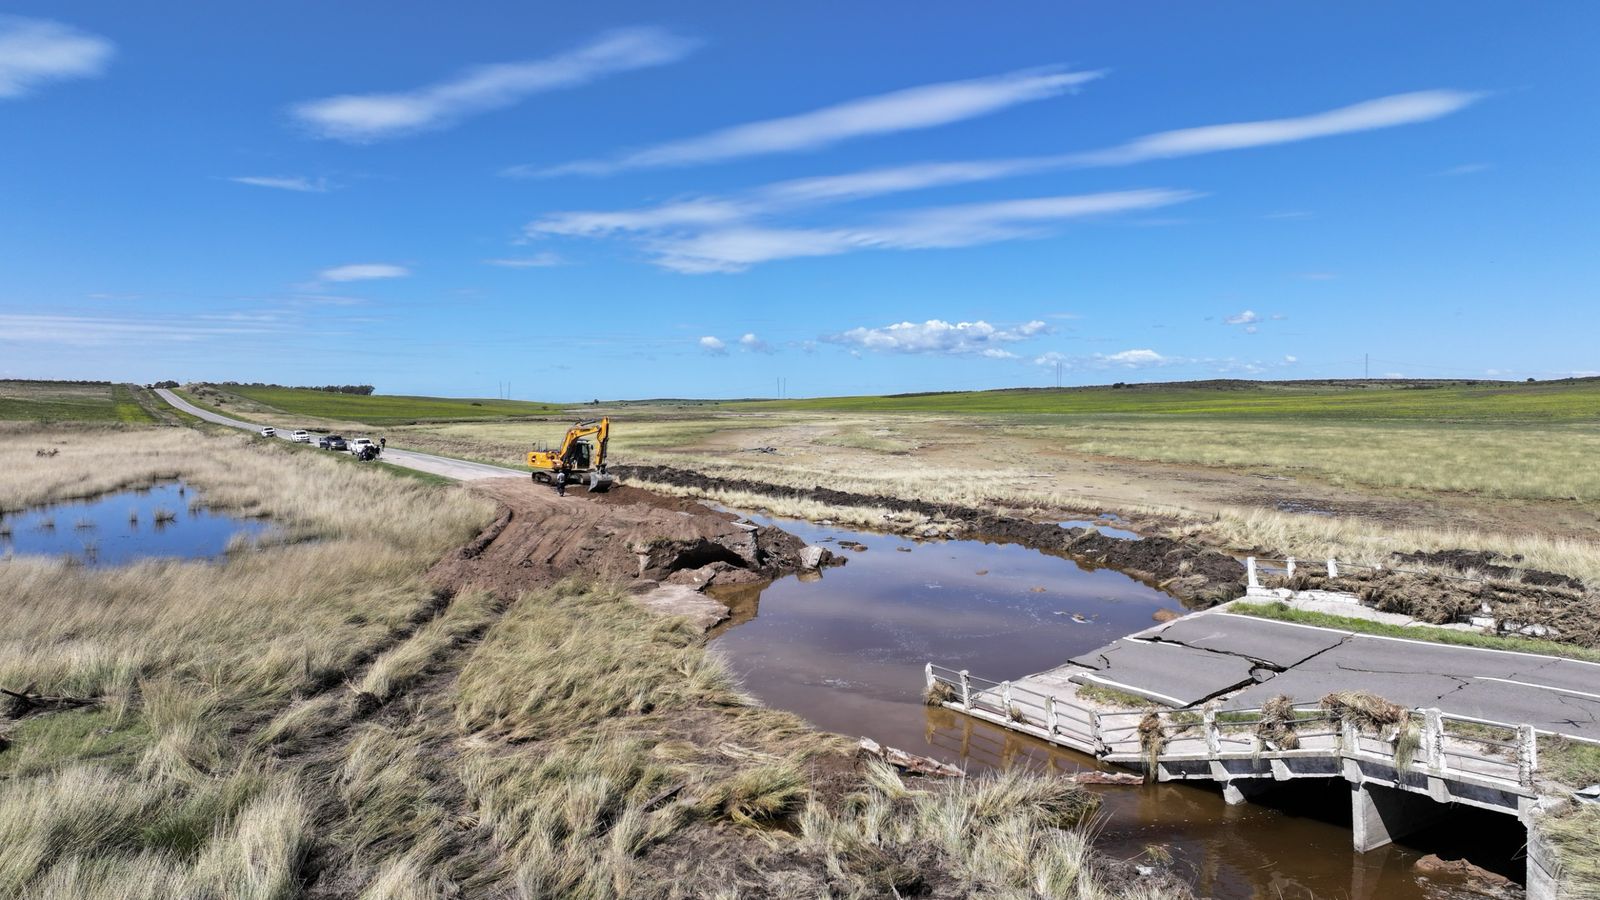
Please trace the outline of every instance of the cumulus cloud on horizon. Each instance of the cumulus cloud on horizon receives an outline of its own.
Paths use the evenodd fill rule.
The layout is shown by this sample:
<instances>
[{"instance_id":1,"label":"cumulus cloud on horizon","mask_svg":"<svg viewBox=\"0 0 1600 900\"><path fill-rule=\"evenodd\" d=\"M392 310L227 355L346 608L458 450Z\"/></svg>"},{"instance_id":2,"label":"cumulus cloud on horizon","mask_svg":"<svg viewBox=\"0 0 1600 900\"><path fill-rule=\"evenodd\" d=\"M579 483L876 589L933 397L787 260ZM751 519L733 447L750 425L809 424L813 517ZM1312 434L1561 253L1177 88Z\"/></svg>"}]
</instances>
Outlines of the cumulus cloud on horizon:
<instances>
[{"instance_id":1,"label":"cumulus cloud on horizon","mask_svg":"<svg viewBox=\"0 0 1600 900\"><path fill-rule=\"evenodd\" d=\"M932 319L919 323L907 321L880 327L860 327L822 337L823 341L859 350L898 353L961 356L979 356L998 359L1015 358L1016 354L1002 346L1041 336L1050 331L1048 324L1040 320L1033 320L1011 328L998 328L982 320L955 322Z\"/></svg>"}]
</instances>

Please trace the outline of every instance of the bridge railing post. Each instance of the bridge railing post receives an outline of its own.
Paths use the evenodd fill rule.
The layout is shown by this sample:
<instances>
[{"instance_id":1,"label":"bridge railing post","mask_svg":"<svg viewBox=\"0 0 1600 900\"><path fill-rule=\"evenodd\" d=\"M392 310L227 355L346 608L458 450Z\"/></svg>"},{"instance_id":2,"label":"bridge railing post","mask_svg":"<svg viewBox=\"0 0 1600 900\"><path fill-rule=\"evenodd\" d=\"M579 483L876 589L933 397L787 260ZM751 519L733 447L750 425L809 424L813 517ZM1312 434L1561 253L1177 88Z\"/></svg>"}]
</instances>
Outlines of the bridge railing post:
<instances>
[{"instance_id":1,"label":"bridge railing post","mask_svg":"<svg viewBox=\"0 0 1600 900\"><path fill-rule=\"evenodd\" d=\"M1255 589L1260 587L1257 569L1257 562L1255 557L1247 557L1246 563L1247 571L1247 588L1251 589Z\"/></svg>"},{"instance_id":2,"label":"bridge railing post","mask_svg":"<svg viewBox=\"0 0 1600 900\"><path fill-rule=\"evenodd\" d=\"M930 696L936 683L936 679L933 672L933 666L930 660L925 665L925 690Z\"/></svg>"},{"instance_id":3,"label":"bridge railing post","mask_svg":"<svg viewBox=\"0 0 1600 900\"><path fill-rule=\"evenodd\" d=\"M1295 575L1296 569L1296 558L1290 555L1286 560L1286 578L1292 579Z\"/></svg>"},{"instance_id":4,"label":"bridge railing post","mask_svg":"<svg viewBox=\"0 0 1600 900\"><path fill-rule=\"evenodd\" d=\"M969 711L971 708L971 693L970 674L968 670L963 669L959 671L960 687L960 694L963 707Z\"/></svg>"},{"instance_id":5,"label":"bridge railing post","mask_svg":"<svg viewBox=\"0 0 1600 900\"><path fill-rule=\"evenodd\" d=\"M1220 742L1220 733L1216 721L1216 708L1207 706L1203 711L1203 726L1207 753L1213 757L1219 756L1221 751Z\"/></svg>"},{"instance_id":6,"label":"bridge railing post","mask_svg":"<svg viewBox=\"0 0 1600 900\"><path fill-rule=\"evenodd\" d=\"M1525 787L1533 787L1538 765L1537 733L1533 726L1524 724L1518 727L1517 731L1519 783Z\"/></svg>"},{"instance_id":7,"label":"bridge railing post","mask_svg":"<svg viewBox=\"0 0 1600 900\"><path fill-rule=\"evenodd\" d=\"M1330 557L1327 560L1327 574L1329 579L1334 579L1339 577L1336 558Z\"/></svg>"},{"instance_id":8,"label":"bridge railing post","mask_svg":"<svg viewBox=\"0 0 1600 900\"><path fill-rule=\"evenodd\" d=\"M1047 734L1052 737L1057 733L1058 715L1055 696L1052 694L1045 697L1045 709Z\"/></svg>"},{"instance_id":9,"label":"bridge railing post","mask_svg":"<svg viewBox=\"0 0 1600 900\"><path fill-rule=\"evenodd\" d=\"M1444 750L1445 733L1441 710L1437 708L1423 709L1424 719L1423 744L1425 751L1425 757L1434 772L1441 775L1446 773L1448 765Z\"/></svg>"},{"instance_id":10,"label":"bridge railing post","mask_svg":"<svg viewBox=\"0 0 1600 900\"><path fill-rule=\"evenodd\" d=\"M1009 681L1005 681L1000 684L1003 714L1009 719L1012 717L1011 684Z\"/></svg>"}]
</instances>

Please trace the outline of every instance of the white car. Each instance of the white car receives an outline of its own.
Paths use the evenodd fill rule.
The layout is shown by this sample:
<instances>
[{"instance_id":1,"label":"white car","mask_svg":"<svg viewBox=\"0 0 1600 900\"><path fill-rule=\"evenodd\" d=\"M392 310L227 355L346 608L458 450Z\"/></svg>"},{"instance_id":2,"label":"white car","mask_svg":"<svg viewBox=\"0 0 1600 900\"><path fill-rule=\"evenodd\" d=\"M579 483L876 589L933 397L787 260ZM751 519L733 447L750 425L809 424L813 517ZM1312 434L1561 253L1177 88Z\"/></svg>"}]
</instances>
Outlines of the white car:
<instances>
[{"instance_id":1,"label":"white car","mask_svg":"<svg viewBox=\"0 0 1600 900\"><path fill-rule=\"evenodd\" d=\"M274 427L268 426L262 428L259 433L261 437L273 437L276 435L276 431Z\"/></svg>"},{"instance_id":2,"label":"white car","mask_svg":"<svg viewBox=\"0 0 1600 900\"><path fill-rule=\"evenodd\" d=\"M348 442L348 450L353 455L359 455L364 448L374 446L375 442L368 438L358 438Z\"/></svg>"},{"instance_id":3,"label":"white car","mask_svg":"<svg viewBox=\"0 0 1600 900\"><path fill-rule=\"evenodd\" d=\"M297 430L291 433L291 441L298 443L311 443L311 434L304 430Z\"/></svg>"}]
</instances>

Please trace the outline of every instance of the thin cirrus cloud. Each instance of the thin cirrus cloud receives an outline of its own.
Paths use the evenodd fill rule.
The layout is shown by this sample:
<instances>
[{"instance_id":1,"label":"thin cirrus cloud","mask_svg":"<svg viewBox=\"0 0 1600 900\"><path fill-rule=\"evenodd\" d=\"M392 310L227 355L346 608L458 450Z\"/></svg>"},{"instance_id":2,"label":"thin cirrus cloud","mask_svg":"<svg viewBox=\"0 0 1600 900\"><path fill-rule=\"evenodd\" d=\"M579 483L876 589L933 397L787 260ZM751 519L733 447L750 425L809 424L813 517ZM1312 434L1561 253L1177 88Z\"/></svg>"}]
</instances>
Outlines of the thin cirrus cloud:
<instances>
[{"instance_id":1,"label":"thin cirrus cloud","mask_svg":"<svg viewBox=\"0 0 1600 900\"><path fill-rule=\"evenodd\" d=\"M316 280L320 282L342 283L369 280L391 279L405 277L411 274L409 268L400 265L377 263L365 263L361 264L351 264L325 269L318 273Z\"/></svg>"},{"instance_id":2,"label":"thin cirrus cloud","mask_svg":"<svg viewBox=\"0 0 1600 900\"><path fill-rule=\"evenodd\" d=\"M683 237L662 237L648 243L657 266L688 274L740 272L757 264L790 258L831 256L866 250L904 250L966 247L1012 239L1041 236L1048 225L1073 219L1155 208L1195 199L1201 194L1182 190L1145 189L1094 194L1047 197L916 210L868 226L824 229L736 227L714 230Z\"/></svg>"},{"instance_id":3,"label":"thin cirrus cloud","mask_svg":"<svg viewBox=\"0 0 1600 900\"><path fill-rule=\"evenodd\" d=\"M694 50L698 42L657 28L634 28L609 32L572 51L543 59L476 67L455 78L407 91L390 93L346 94L304 102L291 107L291 115L317 136L354 143L365 143L448 127L468 117L510 106L537 93L577 87L610 75L679 61Z\"/></svg>"},{"instance_id":4,"label":"thin cirrus cloud","mask_svg":"<svg viewBox=\"0 0 1600 900\"><path fill-rule=\"evenodd\" d=\"M1065 169L1129 164L1141 161L1266 146L1427 121L1465 108L1483 95L1462 91L1436 90L1389 96L1300 117L1206 126L1147 135L1111 148L1091 152L986 160L922 163L865 170L845 174L794 179L761 186L740 197L700 197L632 210L555 212L527 225L527 234L596 237L617 233L724 227L797 208L858 200L897 193L996 180ZM1300 218L1310 213L1277 213L1268 218Z\"/></svg>"},{"instance_id":5,"label":"thin cirrus cloud","mask_svg":"<svg viewBox=\"0 0 1600 900\"><path fill-rule=\"evenodd\" d=\"M94 77L102 74L116 50L109 40L55 21L0 15L0 99L16 99L29 96L43 86L53 82Z\"/></svg>"},{"instance_id":6,"label":"thin cirrus cloud","mask_svg":"<svg viewBox=\"0 0 1600 900\"><path fill-rule=\"evenodd\" d=\"M660 144L610 159L582 160L553 167L515 166L504 171L511 176L604 175L626 170L689 166L756 156L812 150L849 140L939 126L991 114L1019 104L1055 97L1102 76L1101 72L1075 72L1050 69L1015 72L998 76L924 85L869 97L861 98L795 115L732 126L689 139Z\"/></svg>"},{"instance_id":7,"label":"thin cirrus cloud","mask_svg":"<svg viewBox=\"0 0 1600 900\"><path fill-rule=\"evenodd\" d=\"M823 341L863 351L954 356L976 356L1001 359L1015 358L1016 354L1004 346L1043 336L1051 330L1045 321L1033 320L1011 328L998 328L983 320L952 322L931 318L923 322L906 321L880 327L858 327L843 332L823 336Z\"/></svg>"},{"instance_id":8,"label":"thin cirrus cloud","mask_svg":"<svg viewBox=\"0 0 1600 900\"><path fill-rule=\"evenodd\" d=\"M325 193L331 189L327 181L322 178L313 179L305 176L238 176L227 179L233 182L246 185L307 193Z\"/></svg>"},{"instance_id":9,"label":"thin cirrus cloud","mask_svg":"<svg viewBox=\"0 0 1600 900\"><path fill-rule=\"evenodd\" d=\"M191 318L164 320L153 320L147 316L136 317L16 314L0 314L0 343L47 344L86 347L121 345L143 346L151 342L193 342L219 338L281 333L287 328L274 318L234 319L211 318L215 324L198 324Z\"/></svg>"},{"instance_id":10,"label":"thin cirrus cloud","mask_svg":"<svg viewBox=\"0 0 1600 900\"><path fill-rule=\"evenodd\" d=\"M514 269L551 267L565 265L565 260L557 254L549 252L542 252L531 256L487 259L482 262L488 265Z\"/></svg>"}]
</instances>

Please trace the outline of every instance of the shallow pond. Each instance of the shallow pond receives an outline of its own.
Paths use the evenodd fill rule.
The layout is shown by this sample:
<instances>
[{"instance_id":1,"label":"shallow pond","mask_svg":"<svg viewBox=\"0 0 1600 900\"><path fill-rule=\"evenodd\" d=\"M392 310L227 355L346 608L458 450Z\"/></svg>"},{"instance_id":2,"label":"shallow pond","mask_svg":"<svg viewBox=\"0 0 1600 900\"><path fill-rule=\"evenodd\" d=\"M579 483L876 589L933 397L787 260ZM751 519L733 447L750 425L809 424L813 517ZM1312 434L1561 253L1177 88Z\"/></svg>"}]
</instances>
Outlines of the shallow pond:
<instances>
[{"instance_id":1,"label":"shallow pond","mask_svg":"<svg viewBox=\"0 0 1600 900\"><path fill-rule=\"evenodd\" d=\"M221 556L235 537L257 538L271 527L266 521L231 516L196 503L199 493L186 485L175 482L142 489L121 491L86 500L66 501L0 517L0 556L42 555L68 558L90 566L117 566L147 558L209 559Z\"/></svg>"},{"instance_id":2,"label":"shallow pond","mask_svg":"<svg viewBox=\"0 0 1600 900\"><path fill-rule=\"evenodd\" d=\"M922 703L923 665L929 661L994 680L1011 679L1060 665L1070 657L1150 626L1157 609L1182 610L1176 600L1117 571L1088 569L1064 558L1017 546L968 541L920 541L793 521L751 518L776 525L848 558L848 564L805 579L788 577L765 587L716 592L734 611L713 639L750 691L770 706L793 711L824 730L857 736L977 769L1022 765L1066 773L1103 766L1086 756ZM1348 786L1341 780L1296 783L1258 802L1228 807L1216 787L1184 784L1092 788L1105 798L1099 847L1116 858L1135 858L1158 846L1201 896L1224 898L1434 898L1450 896L1457 883L1426 881L1410 868L1426 852L1470 859L1518 878L1522 862L1510 858L1524 841L1514 819L1491 813L1455 813L1442 828L1415 835L1405 844L1358 855L1351 848ZM864 552L841 548L841 542L860 544Z\"/></svg>"}]
</instances>

